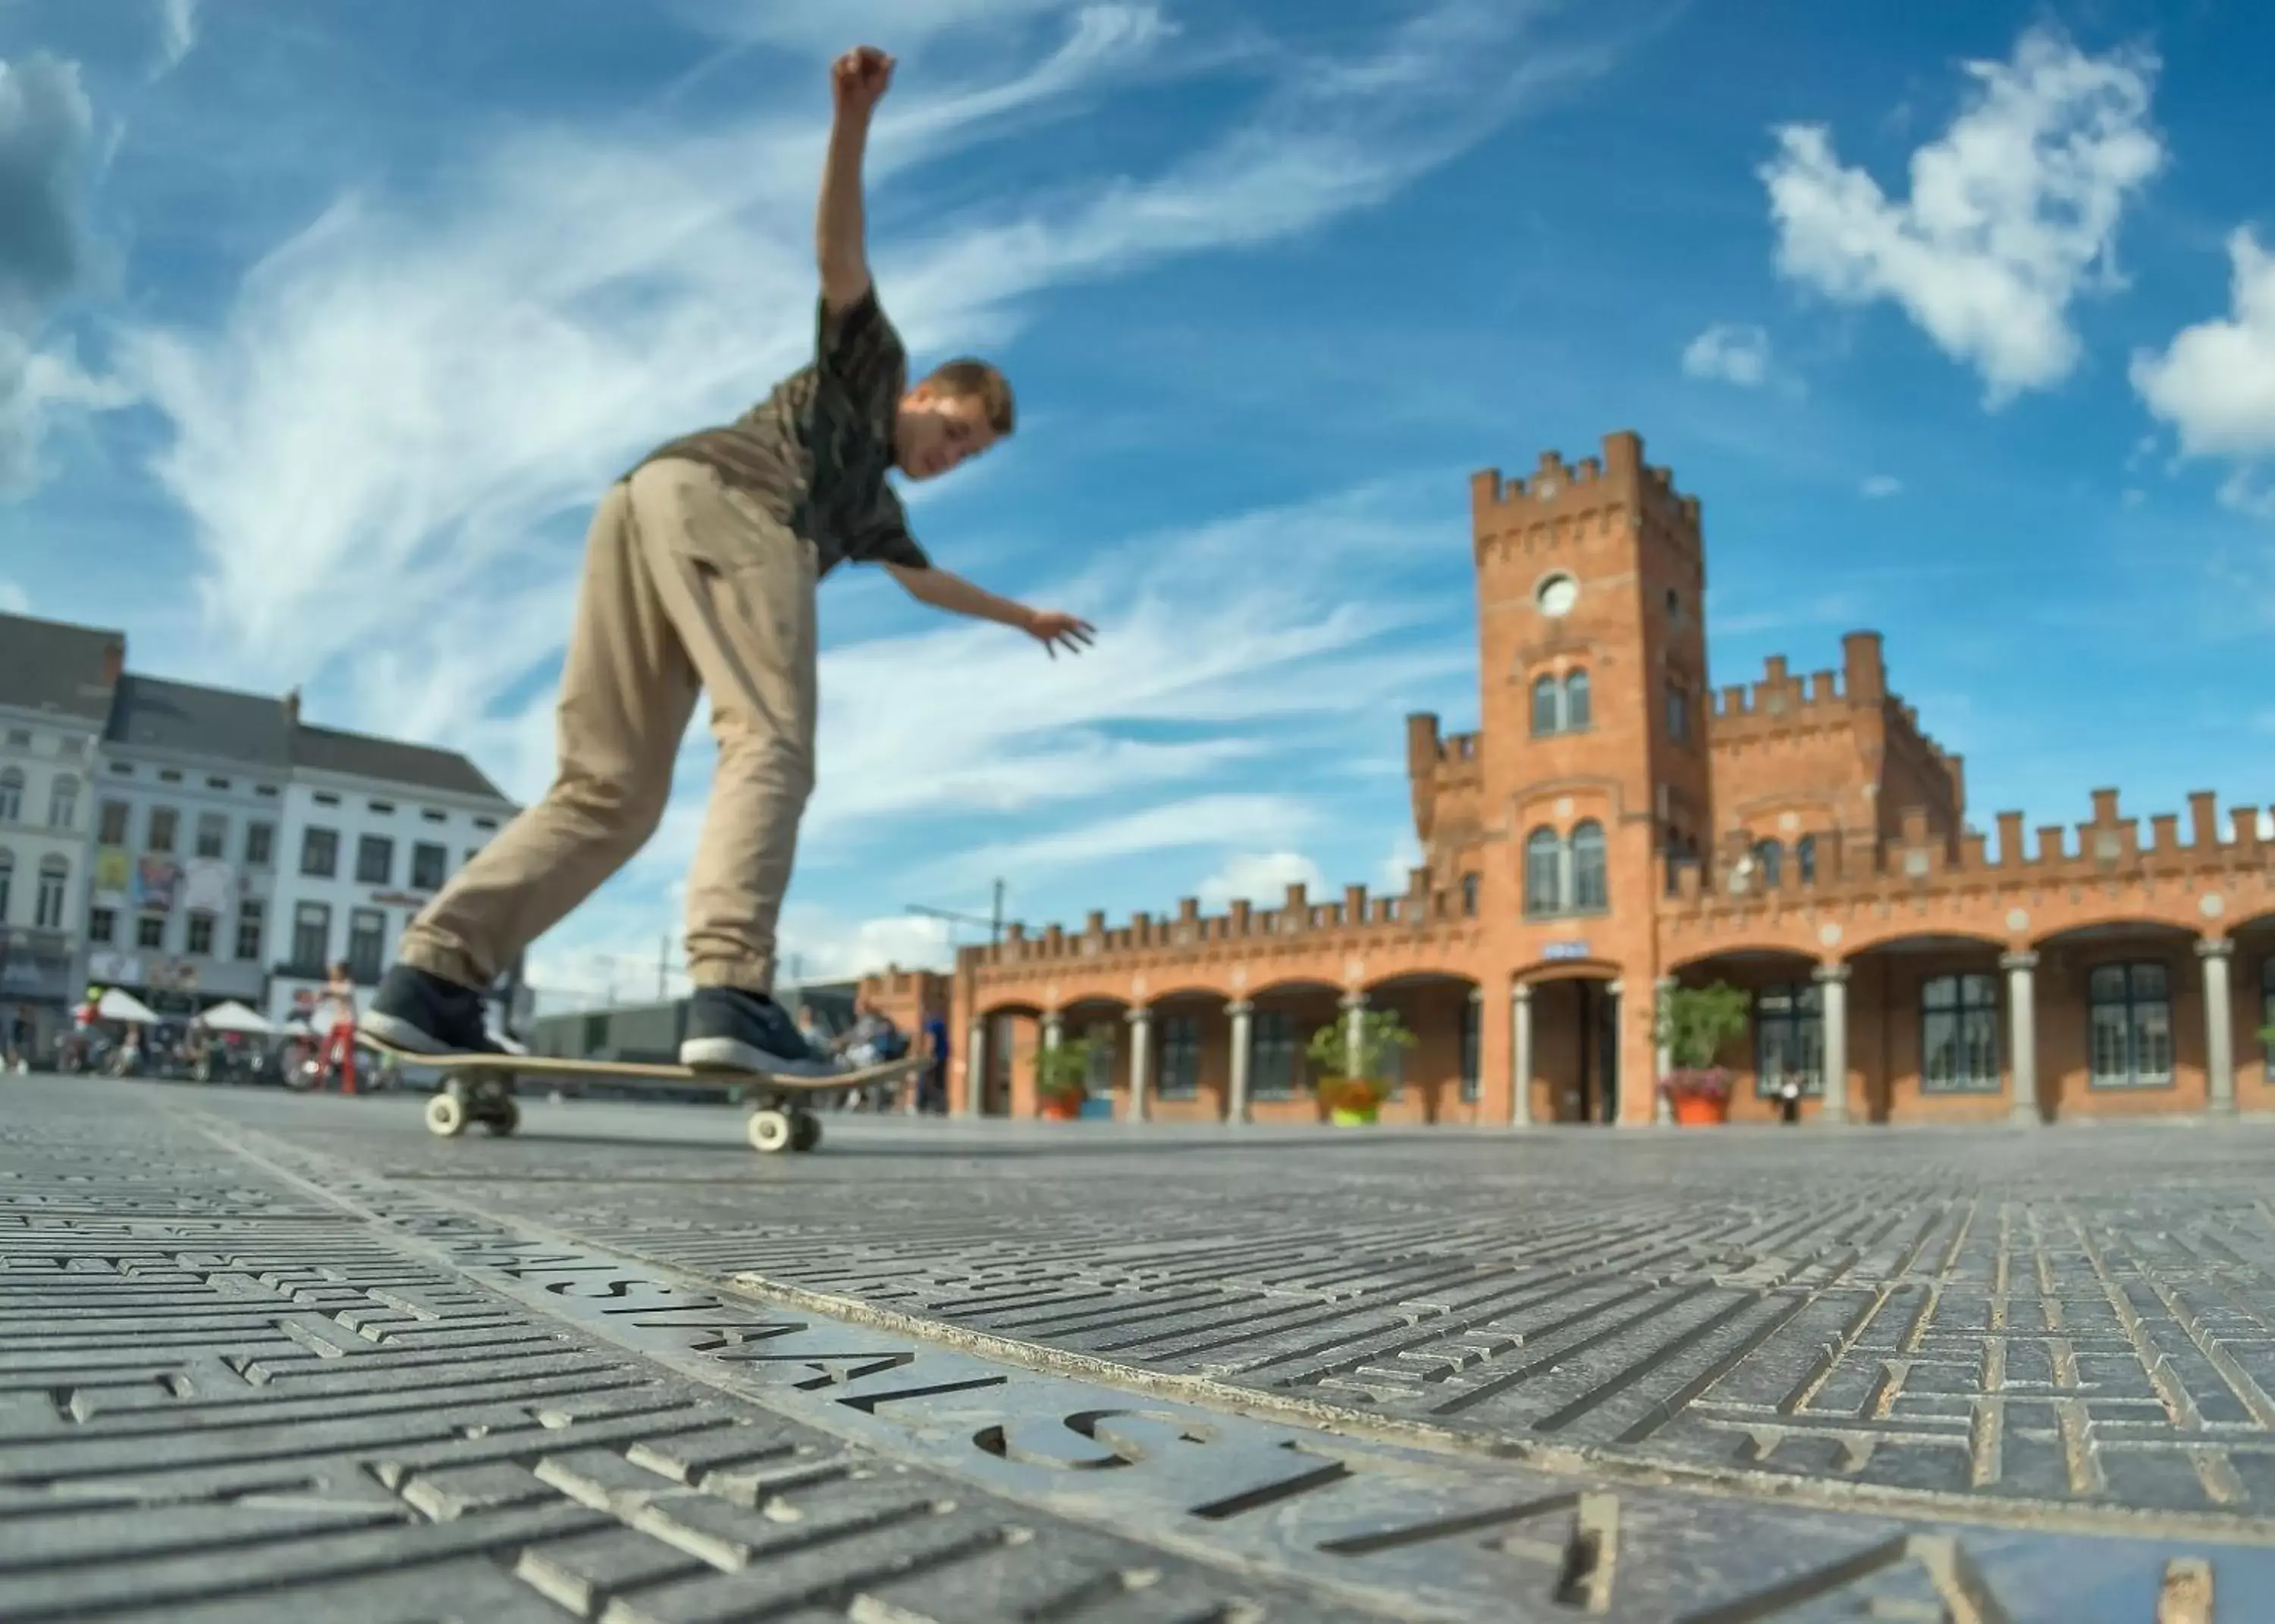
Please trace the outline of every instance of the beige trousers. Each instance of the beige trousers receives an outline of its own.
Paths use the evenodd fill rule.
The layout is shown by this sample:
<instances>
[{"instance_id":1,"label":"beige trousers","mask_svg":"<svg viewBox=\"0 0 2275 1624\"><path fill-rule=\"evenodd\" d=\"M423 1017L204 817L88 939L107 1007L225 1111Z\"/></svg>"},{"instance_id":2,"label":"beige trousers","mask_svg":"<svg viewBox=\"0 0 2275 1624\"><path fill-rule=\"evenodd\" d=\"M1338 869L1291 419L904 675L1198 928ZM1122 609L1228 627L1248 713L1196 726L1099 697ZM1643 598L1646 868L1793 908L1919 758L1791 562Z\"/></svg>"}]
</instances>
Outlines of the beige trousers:
<instances>
[{"instance_id":1,"label":"beige trousers","mask_svg":"<svg viewBox=\"0 0 2275 1624\"><path fill-rule=\"evenodd\" d=\"M485 987L636 853L657 827L669 798L673 765L699 691L708 692L719 760L687 888L687 958L695 984L771 991L778 912L792 869L798 823L814 779L816 551L703 464L668 458L646 464L605 495L592 523L557 710L558 774L550 789L472 860L406 929L397 950L401 961L464 985Z\"/></svg>"}]
</instances>

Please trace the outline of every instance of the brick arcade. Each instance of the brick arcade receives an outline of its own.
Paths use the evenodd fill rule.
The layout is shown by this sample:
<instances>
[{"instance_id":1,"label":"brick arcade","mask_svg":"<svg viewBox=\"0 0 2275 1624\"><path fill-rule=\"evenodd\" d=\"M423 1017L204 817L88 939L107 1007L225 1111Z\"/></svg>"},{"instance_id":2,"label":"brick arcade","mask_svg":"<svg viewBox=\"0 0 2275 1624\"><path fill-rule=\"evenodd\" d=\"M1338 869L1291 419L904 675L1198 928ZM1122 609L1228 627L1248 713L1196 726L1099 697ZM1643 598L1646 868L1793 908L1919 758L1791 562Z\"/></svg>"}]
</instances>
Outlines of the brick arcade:
<instances>
[{"instance_id":1,"label":"brick arcade","mask_svg":"<svg viewBox=\"0 0 2275 1624\"><path fill-rule=\"evenodd\" d=\"M952 977L891 970L869 983L888 1011L947 1013L956 1041L949 1088L955 1111L1032 1115L1035 1046L1095 1035L1092 1093L1124 1119L1302 1121L1319 1114L1304 1078L1309 1034L1357 1007L1391 1008L1415 1034L1382 1120L1453 1125L1664 1122L1654 1031L1657 988L1723 980L1751 994L1751 1032L1722 1055L1736 1076L1732 1121L1771 1118L1789 1077L1810 1122L1988 1122L2275 1109L2275 1075L2256 1031L2275 1016L2275 851L2253 806L2221 817L2209 794L2140 829L2105 789L2075 832L1999 813L1995 842L1967 822L1962 760L1940 748L1890 686L1878 633L1844 638L1841 669L1798 677L1774 658L1756 684L1712 689L1701 611L1705 579L1701 508L1623 432L1573 465L1549 452L1525 480L1483 470L1470 482L1480 656L1478 731L1447 735L1433 714L1406 721L1412 812L1425 857L1402 895L1319 900L1291 886L1281 905L1203 917L1195 900L1109 928L1103 916L959 951Z\"/></svg>"}]
</instances>

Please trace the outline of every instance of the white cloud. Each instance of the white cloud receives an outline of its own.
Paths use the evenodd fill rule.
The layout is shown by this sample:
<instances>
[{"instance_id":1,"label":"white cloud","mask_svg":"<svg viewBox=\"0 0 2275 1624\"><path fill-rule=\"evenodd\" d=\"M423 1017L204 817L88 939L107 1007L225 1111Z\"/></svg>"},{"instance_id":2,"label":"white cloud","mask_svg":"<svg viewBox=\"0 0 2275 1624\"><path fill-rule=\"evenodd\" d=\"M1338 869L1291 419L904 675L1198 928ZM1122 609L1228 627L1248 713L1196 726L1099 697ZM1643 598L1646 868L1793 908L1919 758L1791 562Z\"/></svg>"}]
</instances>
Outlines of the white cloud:
<instances>
[{"instance_id":1,"label":"white cloud","mask_svg":"<svg viewBox=\"0 0 2275 1624\"><path fill-rule=\"evenodd\" d=\"M1282 850L1236 854L1200 882L1195 894L1206 911L1220 911L1235 900L1244 900L1258 905L1277 906L1283 901L1287 886L1303 884L1315 901L1321 896L1325 881L1317 863L1297 852Z\"/></svg>"},{"instance_id":2,"label":"white cloud","mask_svg":"<svg viewBox=\"0 0 2275 1624\"><path fill-rule=\"evenodd\" d=\"M2233 266L2231 313L2182 329L2162 351L2137 352L2129 369L2132 383L2152 416L2177 429L2181 455L2193 457L2225 457L2248 460L2275 455L2275 257L2264 251L2249 230L2239 230L2227 244ZM2249 491L2240 474L2231 484L2233 505L2249 506Z\"/></svg>"},{"instance_id":3,"label":"white cloud","mask_svg":"<svg viewBox=\"0 0 2275 1624\"><path fill-rule=\"evenodd\" d=\"M1704 329L1684 349L1682 364L1686 375L1713 380L1749 388L1760 386L1768 377L1769 340L1765 330L1757 326L1719 323Z\"/></svg>"},{"instance_id":4,"label":"white cloud","mask_svg":"<svg viewBox=\"0 0 2275 1624\"><path fill-rule=\"evenodd\" d=\"M1410 870L1425 865L1425 856L1418 839L1410 827L1402 827L1394 837L1391 849L1383 860L1379 883L1385 895L1404 895L1410 882Z\"/></svg>"},{"instance_id":5,"label":"white cloud","mask_svg":"<svg viewBox=\"0 0 2275 1624\"><path fill-rule=\"evenodd\" d=\"M1984 380L1986 405L1996 408L2023 390L2048 389L2070 374L2081 352L2067 312L2081 291L2117 284L2112 258L2120 212L2164 163L2164 145L2147 120L2157 63L2145 51L2125 49L2093 57L2048 29L2022 34L2010 63L1968 62L1977 92L1941 137L1912 155L1910 198L1893 201L1864 170L1839 164L1828 130L1818 125L1780 128L1778 155L1762 169L1778 233L1777 262L1781 274L1845 304L1893 300L1952 358L1974 366Z\"/></svg>"},{"instance_id":6,"label":"white cloud","mask_svg":"<svg viewBox=\"0 0 2275 1624\"><path fill-rule=\"evenodd\" d=\"M58 409L118 404L125 393L85 374L68 343L42 346L60 310L101 276L105 255L88 229L87 196L93 166L94 114L76 64L37 54L15 63L0 60L0 496L25 495L40 481L42 442Z\"/></svg>"},{"instance_id":7,"label":"white cloud","mask_svg":"<svg viewBox=\"0 0 2275 1624\"><path fill-rule=\"evenodd\" d=\"M0 578L0 612L26 616L31 615L31 602L27 593L19 583Z\"/></svg>"},{"instance_id":8,"label":"white cloud","mask_svg":"<svg viewBox=\"0 0 2275 1624\"><path fill-rule=\"evenodd\" d=\"M196 44L199 0L158 0L159 59L153 78L169 74L186 58Z\"/></svg>"},{"instance_id":9,"label":"white cloud","mask_svg":"<svg viewBox=\"0 0 2275 1624\"><path fill-rule=\"evenodd\" d=\"M1893 475L1875 474L1865 478L1860 487L1861 493L1866 499L1876 500L1894 496L1903 489L1901 480Z\"/></svg>"}]
</instances>

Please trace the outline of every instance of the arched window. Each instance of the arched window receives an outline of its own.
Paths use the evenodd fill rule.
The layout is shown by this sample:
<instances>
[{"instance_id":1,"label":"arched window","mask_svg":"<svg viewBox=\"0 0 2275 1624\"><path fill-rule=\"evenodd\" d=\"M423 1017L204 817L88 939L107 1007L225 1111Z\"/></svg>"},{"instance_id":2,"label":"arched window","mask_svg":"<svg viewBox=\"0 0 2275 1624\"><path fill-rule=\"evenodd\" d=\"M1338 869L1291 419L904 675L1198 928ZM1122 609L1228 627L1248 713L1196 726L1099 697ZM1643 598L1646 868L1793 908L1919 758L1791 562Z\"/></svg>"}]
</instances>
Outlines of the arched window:
<instances>
[{"instance_id":1,"label":"arched window","mask_svg":"<svg viewBox=\"0 0 2275 1624\"><path fill-rule=\"evenodd\" d=\"M69 867L67 861L59 856L52 856L42 861L40 870L35 901L34 927L46 930L60 930L63 925Z\"/></svg>"},{"instance_id":2,"label":"arched window","mask_svg":"<svg viewBox=\"0 0 2275 1624\"><path fill-rule=\"evenodd\" d=\"M1589 676L1584 670L1575 670L1567 676L1564 685L1563 726L1566 730L1576 731L1587 729L1591 723L1591 695Z\"/></svg>"},{"instance_id":3,"label":"arched window","mask_svg":"<svg viewBox=\"0 0 2275 1624\"><path fill-rule=\"evenodd\" d=\"M20 820L22 797L26 781L24 774L18 768L0 769L0 822L16 822Z\"/></svg>"},{"instance_id":4,"label":"arched window","mask_svg":"<svg viewBox=\"0 0 2275 1624\"><path fill-rule=\"evenodd\" d=\"M79 780L65 774L57 777L51 787L49 812L49 824L53 827L69 829L75 824L79 788Z\"/></svg>"},{"instance_id":5,"label":"arched window","mask_svg":"<svg viewBox=\"0 0 2275 1624\"><path fill-rule=\"evenodd\" d=\"M1525 845L1524 912L1533 916L1555 914L1562 910L1563 843L1553 829L1540 827L1531 833Z\"/></svg>"},{"instance_id":6,"label":"arched window","mask_svg":"<svg viewBox=\"0 0 2275 1624\"><path fill-rule=\"evenodd\" d=\"M1753 854L1760 876L1762 885L1765 888L1772 888L1780 884L1781 876L1782 846L1776 840L1764 840L1756 844Z\"/></svg>"},{"instance_id":7,"label":"arched window","mask_svg":"<svg viewBox=\"0 0 2275 1624\"><path fill-rule=\"evenodd\" d=\"M4 849L0 849L0 925L4 925L10 916L10 904L14 864L13 854Z\"/></svg>"},{"instance_id":8,"label":"arched window","mask_svg":"<svg viewBox=\"0 0 2275 1624\"><path fill-rule=\"evenodd\" d=\"M1817 874L1815 837L1810 835L1804 835L1796 842L1795 853L1798 879L1804 884L1813 883Z\"/></svg>"},{"instance_id":9,"label":"arched window","mask_svg":"<svg viewBox=\"0 0 2275 1624\"><path fill-rule=\"evenodd\" d=\"M1531 714L1531 729L1535 736L1551 735L1559 730L1560 694L1558 684L1553 676L1544 675L1536 679L1532 686Z\"/></svg>"},{"instance_id":10,"label":"arched window","mask_svg":"<svg viewBox=\"0 0 2275 1624\"><path fill-rule=\"evenodd\" d=\"M1588 820L1575 827L1570 841L1571 883L1569 889L1572 908L1580 911L1607 907L1605 837L1601 824Z\"/></svg>"}]
</instances>

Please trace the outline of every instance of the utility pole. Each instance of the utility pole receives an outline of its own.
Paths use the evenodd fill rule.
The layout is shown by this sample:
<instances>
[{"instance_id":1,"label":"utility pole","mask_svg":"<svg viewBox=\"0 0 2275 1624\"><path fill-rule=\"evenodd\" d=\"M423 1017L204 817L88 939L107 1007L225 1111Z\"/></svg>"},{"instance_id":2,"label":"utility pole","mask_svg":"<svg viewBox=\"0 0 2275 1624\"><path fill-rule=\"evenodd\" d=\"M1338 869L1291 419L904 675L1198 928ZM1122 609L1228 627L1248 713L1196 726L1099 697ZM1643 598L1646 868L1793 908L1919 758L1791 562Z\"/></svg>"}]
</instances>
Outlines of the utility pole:
<instances>
[{"instance_id":1,"label":"utility pole","mask_svg":"<svg viewBox=\"0 0 2275 1624\"><path fill-rule=\"evenodd\" d=\"M917 904L905 904L905 912L941 919L950 923L988 926L990 947L1000 944L1005 923L1004 913L1005 881L999 877L993 883L993 905L991 916L985 918Z\"/></svg>"},{"instance_id":2,"label":"utility pole","mask_svg":"<svg viewBox=\"0 0 2275 1624\"><path fill-rule=\"evenodd\" d=\"M659 1004L669 1001L668 980L670 948L670 934L667 932L661 936L657 965L657 998Z\"/></svg>"}]
</instances>

